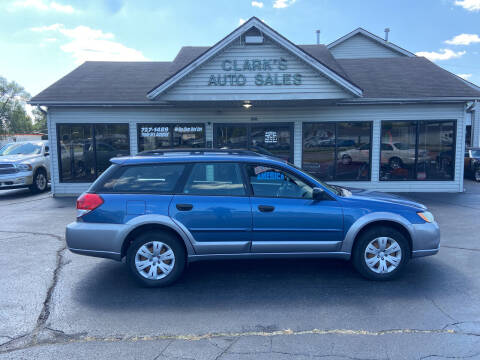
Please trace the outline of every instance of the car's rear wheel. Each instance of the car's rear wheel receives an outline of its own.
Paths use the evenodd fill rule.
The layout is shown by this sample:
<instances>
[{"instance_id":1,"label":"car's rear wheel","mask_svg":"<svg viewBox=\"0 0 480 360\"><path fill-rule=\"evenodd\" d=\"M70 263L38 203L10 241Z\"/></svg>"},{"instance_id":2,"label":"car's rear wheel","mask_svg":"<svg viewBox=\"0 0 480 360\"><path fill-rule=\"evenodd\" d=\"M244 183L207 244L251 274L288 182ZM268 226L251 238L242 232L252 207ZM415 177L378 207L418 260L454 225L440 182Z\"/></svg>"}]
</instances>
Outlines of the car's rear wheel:
<instances>
[{"instance_id":1,"label":"car's rear wheel","mask_svg":"<svg viewBox=\"0 0 480 360\"><path fill-rule=\"evenodd\" d=\"M410 254L410 249L408 241L402 233L393 228L383 226L379 226L368 229L357 240L354 245L352 261L355 267L360 274L370 280L388 280L397 276L402 270L408 261Z\"/></svg>"},{"instance_id":2,"label":"car's rear wheel","mask_svg":"<svg viewBox=\"0 0 480 360\"><path fill-rule=\"evenodd\" d=\"M153 231L147 231L138 236L132 243L127 252L127 263L134 278L141 284L147 287L161 287L170 285L180 277L185 267L186 257L185 249L178 239L173 234Z\"/></svg>"},{"instance_id":3,"label":"car's rear wheel","mask_svg":"<svg viewBox=\"0 0 480 360\"><path fill-rule=\"evenodd\" d=\"M30 190L34 193L39 193L44 191L47 189L48 181L46 171L42 169L40 169L35 172L33 179L32 185L30 186Z\"/></svg>"}]
</instances>

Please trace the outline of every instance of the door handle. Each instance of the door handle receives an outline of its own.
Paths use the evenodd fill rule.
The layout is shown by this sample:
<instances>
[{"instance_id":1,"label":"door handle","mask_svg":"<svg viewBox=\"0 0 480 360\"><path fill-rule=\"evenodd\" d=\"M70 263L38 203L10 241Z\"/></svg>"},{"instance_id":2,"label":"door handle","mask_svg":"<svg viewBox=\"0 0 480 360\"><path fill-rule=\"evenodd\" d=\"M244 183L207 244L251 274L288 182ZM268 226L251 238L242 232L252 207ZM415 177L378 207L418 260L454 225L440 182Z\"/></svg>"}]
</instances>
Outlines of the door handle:
<instances>
[{"instance_id":1,"label":"door handle","mask_svg":"<svg viewBox=\"0 0 480 360\"><path fill-rule=\"evenodd\" d=\"M273 212L275 208L274 206L264 205L259 205L258 208L259 211L262 212Z\"/></svg>"},{"instance_id":2,"label":"door handle","mask_svg":"<svg viewBox=\"0 0 480 360\"><path fill-rule=\"evenodd\" d=\"M191 204L176 204L176 208L180 211L189 211L193 209L193 205Z\"/></svg>"}]
</instances>

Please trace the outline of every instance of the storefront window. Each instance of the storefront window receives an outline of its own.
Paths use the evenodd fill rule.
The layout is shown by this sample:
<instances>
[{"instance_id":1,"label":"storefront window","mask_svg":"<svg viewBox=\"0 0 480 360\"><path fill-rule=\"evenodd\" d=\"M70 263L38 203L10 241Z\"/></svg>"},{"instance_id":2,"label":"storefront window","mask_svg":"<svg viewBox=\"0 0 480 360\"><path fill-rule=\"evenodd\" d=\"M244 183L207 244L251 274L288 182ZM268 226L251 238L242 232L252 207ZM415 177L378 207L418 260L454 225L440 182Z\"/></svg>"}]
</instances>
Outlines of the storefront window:
<instances>
[{"instance_id":1,"label":"storefront window","mask_svg":"<svg viewBox=\"0 0 480 360\"><path fill-rule=\"evenodd\" d=\"M323 180L333 180L362 181L369 180L370 174L371 132L371 122L340 122L338 123L328 122L322 123L303 123L303 157L302 166L304 170Z\"/></svg>"},{"instance_id":2,"label":"storefront window","mask_svg":"<svg viewBox=\"0 0 480 360\"><path fill-rule=\"evenodd\" d=\"M114 157L129 155L129 133L128 124L98 124L94 125L78 124L59 124L57 130L60 173L61 182L91 182L105 170L110 165L109 160Z\"/></svg>"},{"instance_id":3,"label":"storefront window","mask_svg":"<svg viewBox=\"0 0 480 360\"><path fill-rule=\"evenodd\" d=\"M381 141L380 180L453 180L454 176L455 136L455 121L386 121L382 123Z\"/></svg>"},{"instance_id":4,"label":"storefront window","mask_svg":"<svg viewBox=\"0 0 480 360\"><path fill-rule=\"evenodd\" d=\"M292 145L293 128L292 124L264 124L215 124L214 130L215 138L215 146L219 148L240 149L248 149L266 155L278 157L290 162L293 162L293 143Z\"/></svg>"},{"instance_id":5,"label":"storefront window","mask_svg":"<svg viewBox=\"0 0 480 360\"><path fill-rule=\"evenodd\" d=\"M137 129L138 133L138 152L165 148L205 148L205 129L203 124L139 124Z\"/></svg>"}]
</instances>

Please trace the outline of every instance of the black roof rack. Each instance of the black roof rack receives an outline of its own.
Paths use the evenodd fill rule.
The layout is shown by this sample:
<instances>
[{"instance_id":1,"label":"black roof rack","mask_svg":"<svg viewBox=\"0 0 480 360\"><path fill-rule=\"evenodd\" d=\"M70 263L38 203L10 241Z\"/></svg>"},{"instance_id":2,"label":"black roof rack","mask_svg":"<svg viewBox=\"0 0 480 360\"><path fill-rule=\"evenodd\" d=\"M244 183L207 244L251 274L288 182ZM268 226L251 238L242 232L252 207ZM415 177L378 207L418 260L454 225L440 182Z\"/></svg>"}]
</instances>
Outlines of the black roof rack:
<instances>
[{"instance_id":1,"label":"black roof rack","mask_svg":"<svg viewBox=\"0 0 480 360\"><path fill-rule=\"evenodd\" d=\"M235 155L258 156L262 156L262 154L254 151L242 149L222 149L202 148L180 149L162 149L146 150L141 152L136 155L139 156L160 156L170 154L182 154L195 155L216 154Z\"/></svg>"}]
</instances>

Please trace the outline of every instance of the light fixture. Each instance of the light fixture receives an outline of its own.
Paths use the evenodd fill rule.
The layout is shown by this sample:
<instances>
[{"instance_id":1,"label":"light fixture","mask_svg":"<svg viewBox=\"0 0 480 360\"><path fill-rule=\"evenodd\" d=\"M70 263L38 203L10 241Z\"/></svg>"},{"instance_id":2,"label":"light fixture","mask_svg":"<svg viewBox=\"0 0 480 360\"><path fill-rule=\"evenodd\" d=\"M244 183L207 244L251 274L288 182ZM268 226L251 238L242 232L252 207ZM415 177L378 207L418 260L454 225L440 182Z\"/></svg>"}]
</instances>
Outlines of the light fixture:
<instances>
[{"instance_id":1,"label":"light fixture","mask_svg":"<svg viewBox=\"0 0 480 360\"><path fill-rule=\"evenodd\" d=\"M243 107L247 109L248 109L253 106L252 105L250 102L251 101L246 101L243 103Z\"/></svg>"}]
</instances>

